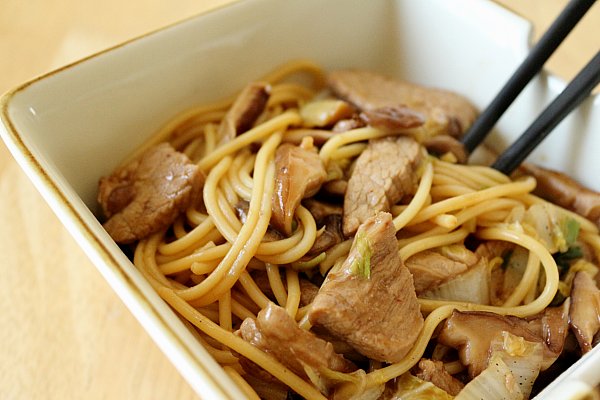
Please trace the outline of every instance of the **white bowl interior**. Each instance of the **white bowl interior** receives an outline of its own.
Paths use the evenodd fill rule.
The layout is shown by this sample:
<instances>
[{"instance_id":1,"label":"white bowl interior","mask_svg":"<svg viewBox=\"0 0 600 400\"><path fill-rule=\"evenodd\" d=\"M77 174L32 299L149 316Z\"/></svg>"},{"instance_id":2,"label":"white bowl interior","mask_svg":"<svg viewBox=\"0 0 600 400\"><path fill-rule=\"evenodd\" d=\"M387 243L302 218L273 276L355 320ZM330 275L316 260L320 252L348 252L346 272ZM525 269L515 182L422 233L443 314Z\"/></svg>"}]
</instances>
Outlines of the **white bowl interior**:
<instances>
[{"instance_id":1,"label":"white bowl interior","mask_svg":"<svg viewBox=\"0 0 600 400\"><path fill-rule=\"evenodd\" d=\"M296 58L313 59L328 69L352 67L366 68L420 83L454 90L463 94L481 108L487 104L527 52L530 24L491 2L474 0L379 1L345 0L280 2L276 0L257 0L241 2L189 20L102 53L29 83L5 97L4 137L18 160L115 289L163 348L172 352L175 364L205 355L190 350L192 356L180 356L181 348L168 341L179 340L163 328L178 323L172 314L149 288L95 219L97 182L172 117L191 106L212 101L229 95L251 80L262 75L281 63ZM532 156L535 161L566 171L589 186L600 189L600 164L595 159L595 149L600 148L600 137L592 135L600 129L600 105L597 97L586 101L579 110L562 123L553 134ZM543 74L532 83L499 123L492 142L501 147L521 133L550 99L562 89L564 83ZM188 344L193 340L180 326L175 335ZM228 381L221 374L203 371L214 379ZM183 371L187 378L193 380L198 372ZM140 289L141 297L130 294L133 287ZM202 396L202 384L192 384Z\"/></svg>"}]
</instances>

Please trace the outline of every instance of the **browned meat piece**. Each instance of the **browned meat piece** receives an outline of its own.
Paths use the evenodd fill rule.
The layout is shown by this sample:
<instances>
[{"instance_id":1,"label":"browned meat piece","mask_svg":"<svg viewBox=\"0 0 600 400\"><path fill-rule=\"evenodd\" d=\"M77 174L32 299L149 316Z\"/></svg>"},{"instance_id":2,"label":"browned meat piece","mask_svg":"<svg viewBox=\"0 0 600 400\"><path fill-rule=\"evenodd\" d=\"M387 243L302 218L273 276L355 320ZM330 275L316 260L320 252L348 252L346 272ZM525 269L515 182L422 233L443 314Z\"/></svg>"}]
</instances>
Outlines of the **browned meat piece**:
<instances>
[{"instance_id":1,"label":"browned meat piece","mask_svg":"<svg viewBox=\"0 0 600 400\"><path fill-rule=\"evenodd\" d=\"M380 211L389 211L391 207L406 195L414 194L418 181L416 170L420 163L423 155L420 145L413 138L399 136L401 137L389 137L370 141L367 147L358 158L346 189L344 200L344 208L343 229L345 236L351 236L355 232L359 225Z\"/></svg>"},{"instance_id":2,"label":"browned meat piece","mask_svg":"<svg viewBox=\"0 0 600 400\"><path fill-rule=\"evenodd\" d=\"M402 359L412 347L423 325L423 320L410 273L402 264L398 254L395 231L390 214L382 212L367 220L359 228L347 259L338 267L331 270L313 302L309 315L309 319L313 325L322 326L335 336L351 345L359 352L367 357L386 362L396 362Z\"/></svg>"},{"instance_id":3,"label":"browned meat piece","mask_svg":"<svg viewBox=\"0 0 600 400\"><path fill-rule=\"evenodd\" d=\"M347 131L360 128L366 126L365 122L357 116L353 116L352 118L340 120L333 126L332 131L336 133L346 132Z\"/></svg>"},{"instance_id":4,"label":"browned meat piece","mask_svg":"<svg viewBox=\"0 0 600 400\"><path fill-rule=\"evenodd\" d=\"M247 218L249 209L249 202L245 200L240 200L234 207L236 214L242 223L246 223ZM267 242L281 240L285 238L282 234L275 230L269 227L266 232L262 239L263 242Z\"/></svg>"},{"instance_id":5,"label":"browned meat piece","mask_svg":"<svg viewBox=\"0 0 600 400\"><path fill-rule=\"evenodd\" d=\"M281 232L288 235L292 234L292 224L295 211L303 198L310 197L316 194L327 178L327 172L317 152L285 143L277 149L275 156L276 175L275 180L275 192L273 196L271 224Z\"/></svg>"},{"instance_id":6,"label":"browned meat piece","mask_svg":"<svg viewBox=\"0 0 600 400\"><path fill-rule=\"evenodd\" d=\"M330 204L310 198L303 201L303 205L310 211L313 216L318 227L325 227L325 229L319 237L315 241L311 249L308 251L306 256L316 256L344 240L344 236L342 230L342 221L343 207Z\"/></svg>"},{"instance_id":7,"label":"browned meat piece","mask_svg":"<svg viewBox=\"0 0 600 400\"><path fill-rule=\"evenodd\" d=\"M502 316L494 313L477 311L469 312L454 311L451 317L447 319L438 337L438 342L457 349L462 363L467 366L471 378L476 376L487 367L491 342L500 337L502 330L517 336L523 337L526 341L542 343L544 347L542 370L548 369L560 354L564 345L568 323L566 315L567 306L555 308L547 308L544 313L528 320L512 316Z\"/></svg>"},{"instance_id":8,"label":"browned meat piece","mask_svg":"<svg viewBox=\"0 0 600 400\"><path fill-rule=\"evenodd\" d=\"M534 193L560 206L573 211L587 218L600 226L600 193L591 190L583 186L571 178L559 172L533 165L528 163L523 163L520 168L522 172L535 177L537 181L537 185Z\"/></svg>"},{"instance_id":9,"label":"browned meat piece","mask_svg":"<svg viewBox=\"0 0 600 400\"><path fill-rule=\"evenodd\" d=\"M353 363L347 360L342 356L335 353L332 344L321 339L310 332L300 328L284 309L270 302L267 307L259 312L256 320L249 318L245 319L240 328L241 337L248 342L273 356L300 376L307 377L303 364L314 369L317 373L324 368L342 372L350 372L356 369Z\"/></svg>"},{"instance_id":10,"label":"browned meat piece","mask_svg":"<svg viewBox=\"0 0 600 400\"><path fill-rule=\"evenodd\" d=\"M502 305L514 289L514 287L505 283L508 277L504 268L493 268L491 272L490 289L490 303L493 305ZM490 261L497 257L499 257L505 260L512 256L515 251L516 246L511 243L503 241L488 241L479 245L474 253L481 257L484 257Z\"/></svg>"},{"instance_id":11,"label":"browned meat piece","mask_svg":"<svg viewBox=\"0 0 600 400\"><path fill-rule=\"evenodd\" d=\"M443 362L425 359L421 359L418 364L418 369L416 373L416 376L421 379L432 383L445 391L451 395L456 396L461 391L464 386L462 382L452 376L445 370Z\"/></svg>"},{"instance_id":12,"label":"browned meat piece","mask_svg":"<svg viewBox=\"0 0 600 400\"><path fill-rule=\"evenodd\" d=\"M310 211L318 225L324 225L326 217L333 215L343 215L343 208L340 206L335 204L331 204L310 198L303 201L302 204Z\"/></svg>"},{"instance_id":13,"label":"browned meat piece","mask_svg":"<svg viewBox=\"0 0 600 400\"><path fill-rule=\"evenodd\" d=\"M447 135L436 135L425 140L423 144L427 149L429 153L440 156L451 152L456 158L458 162L464 164L467 162L468 156L463 144L454 137Z\"/></svg>"},{"instance_id":14,"label":"browned meat piece","mask_svg":"<svg viewBox=\"0 0 600 400\"><path fill-rule=\"evenodd\" d=\"M594 336L600 329L600 292L597 287L593 278L587 272L579 271L574 278L571 296L571 304L569 312L570 318L570 325L579 343L582 352L585 353L592 349L592 341Z\"/></svg>"},{"instance_id":15,"label":"browned meat piece","mask_svg":"<svg viewBox=\"0 0 600 400\"><path fill-rule=\"evenodd\" d=\"M300 299L300 305L305 306L312 303L318 292L319 287L314 284L308 280L301 278L299 281L301 294Z\"/></svg>"},{"instance_id":16,"label":"browned meat piece","mask_svg":"<svg viewBox=\"0 0 600 400\"><path fill-rule=\"evenodd\" d=\"M111 176L100 178L98 200L105 215L108 219L103 225L114 240L119 243L130 243L167 228L191 203L199 194L204 182L204 174L182 153L175 151L167 142L150 148L139 158L115 171Z\"/></svg>"},{"instance_id":17,"label":"browned meat piece","mask_svg":"<svg viewBox=\"0 0 600 400\"><path fill-rule=\"evenodd\" d=\"M241 222L244 223L246 222L249 210L249 202L245 200L240 200L234 207L236 214Z\"/></svg>"},{"instance_id":18,"label":"browned meat piece","mask_svg":"<svg viewBox=\"0 0 600 400\"><path fill-rule=\"evenodd\" d=\"M351 117L354 113L354 108L347 102L337 99L325 99L321 100L314 100L304 105L300 110L300 114L303 120L303 125L307 127L324 127L331 126L343 119Z\"/></svg>"},{"instance_id":19,"label":"browned meat piece","mask_svg":"<svg viewBox=\"0 0 600 400\"><path fill-rule=\"evenodd\" d=\"M316 239L313 245L306 255L310 257L316 256L345 240L342 230L342 216L338 214L334 214L327 217L323 220L325 229Z\"/></svg>"},{"instance_id":20,"label":"browned meat piece","mask_svg":"<svg viewBox=\"0 0 600 400\"><path fill-rule=\"evenodd\" d=\"M271 87L267 83L259 82L254 82L246 86L238 96L220 124L218 133L219 143L224 143L233 139L238 135L250 129L256 120L264 110L270 95Z\"/></svg>"},{"instance_id":21,"label":"browned meat piece","mask_svg":"<svg viewBox=\"0 0 600 400\"><path fill-rule=\"evenodd\" d=\"M363 111L386 107L392 107L405 106L422 115L426 118L425 128L429 129L432 134L447 134L457 137L461 135L470 127L477 115L477 111L468 100L452 92L420 86L403 81L394 80L371 72L358 70L341 70L330 73L328 77L328 83L333 92L339 97L348 101Z\"/></svg>"},{"instance_id":22,"label":"browned meat piece","mask_svg":"<svg viewBox=\"0 0 600 400\"><path fill-rule=\"evenodd\" d=\"M459 275L477 263L479 257L462 246L460 247L465 257L457 258L459 251L449 252L442 254L438 251L426 250L418 253L406 260L405 264L411 273L413 277L416 292L419 294L433 288L450 279Z\"/></svg>"},{"instance_id":23,"label":"browned meat piece","mask_svg":"<svg viewBox=\"0 0 600 400\"><path fill-rule=\"evenodd\" d=\"M341 197L345 195L347 189L348 181L343 179L337 179L325 183L322 188L329 194L333 196L339 196Z\"/></svg>"},{"instance_id":24,"label":"browned meat piece","mask_svg":"<svg viewBox=\"0 0 600 400\"><path fill-rule=\"evenodd\" d=\"M405 106L402 105L393 107L389 106L378 108L365 110L361 115L362 119L369 125L376 128L393 133L420 126L424 124L424 119L422 115Z\"/></svg>"}]
</instances>

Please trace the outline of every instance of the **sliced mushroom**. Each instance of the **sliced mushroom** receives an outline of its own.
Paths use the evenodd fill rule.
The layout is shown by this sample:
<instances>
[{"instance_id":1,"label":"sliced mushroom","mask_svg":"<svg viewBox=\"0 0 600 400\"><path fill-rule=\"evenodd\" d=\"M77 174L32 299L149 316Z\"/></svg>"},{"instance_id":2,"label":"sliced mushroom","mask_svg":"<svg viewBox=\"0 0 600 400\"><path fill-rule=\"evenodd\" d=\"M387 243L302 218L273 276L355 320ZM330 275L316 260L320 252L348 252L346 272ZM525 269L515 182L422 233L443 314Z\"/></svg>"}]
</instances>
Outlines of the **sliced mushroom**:
<instances>
[{"instance_id":1,"label":"sliced mushroom","mask_svg":"<svg viewBox=\"0 0 600 400\"><path fill-rule=\"evenodd\" d=\"M534 193L554 203L577 213L591 220L600 226L600 193L596 192L585 187L573 179L562 173L548 169L543 168L529 163L525 163L521 165L520 171L535 177L537 181L537 185Z\"/></svg>"},{"instance_id":2,"label":"sliced mushroom","mask_svg":"<svg viewBox=\"0 0 600 400\"><path fill-rule=\"evenodd\" d=\"M401 132L409 129L418 127L424 124L424 117L420 114L405 106L387 106L369 110L369 108L361 113L361 118L370 126L392 133Z\"/></svg>"},{"instance_id":3,"label":"sliced mushroom","mask_svg":"<svg viewBox=\"0 0 600 400\"><path fill-rule=\"evenodd\" d=\"M325 127L332 126L339 121L351 117L354 113L354 108L348 103L342 100L336 99L324 99L320 100L316 100L306 103L300 110L300 114L303 120L303 125L310 128L315 127Z\"/></svg>"},{"instance_id":4,"label":"sliced mushroom","mask_svg":"<svg viewBox=\"0 0 600 400\"><path fill-rule=\"evenodd\" d=\"M302 199L315 195L327 178L327 174L320 157L315 151L285 143L277 149L275 156L276 175L275 182L275 192L273 196L271 224L281 232L287 235L291 235L294 214Z\"/></svg>"},{"instance_id":5,"label":"sliced mushroom","mask_svg":"<svg viewBox=\"0 0 600 400\"><path fill-rule=\"evenodd\" d=\"M494 313L477 311L469 312L454 311L451 317L447 319L438 337L440 343L457 349L462 363L467 366L471 378L476 376L487 367L490 354L489 350L493 341L498 339L501 332L507 332L513 335L522 337L526 341L536 343L542 343L544 347L542 370L547 369L561 353L556 350L562 349L565 340L567 327L566 306L562 306L559 310L548 308L544 313L529 320L512 316L502 316Z\"/></svg>"},{"instance_id":6,"label":"sliced mushroom","mask_svg":"<svg viewBox=\"0 0 600 400\"><path fill-rule=\"evenodd\" d=\"M262 82L254 82L246 86L238 96L220 124L218 133L219 143L224 143L233 139L238 135L245 132L250 129L256 120L264 110L270 96L271 88L269 84Z\"/></svg>"},{"instance_id":7,"label":"sliced mushroom","mask_svg":"<svg viewBox=\"0 0 600 400\"><path fill-rule=\"evenodd\" d=\"M573 283L571 294L571 304L569 312L571 327L579 343L582 353L586 353L592 349L592 343L594 336L600 329L600 292L592 276L584 271L579 271L575 276Z\"/></svg>"},{"instance_id":8,"label":"sliced mushroom","mask_svg":"<svg viewBox=\"0 0 600 400\"><path fill-rule=\"evenodd\" d=\"M458 162L463 164L467 162L468 156L463 144L454 137L447 135L438 135L431 137L424 140L423 144L427 149L429 153L439 156L449 153L453 154Z\"/></svg>"}]
</instances>

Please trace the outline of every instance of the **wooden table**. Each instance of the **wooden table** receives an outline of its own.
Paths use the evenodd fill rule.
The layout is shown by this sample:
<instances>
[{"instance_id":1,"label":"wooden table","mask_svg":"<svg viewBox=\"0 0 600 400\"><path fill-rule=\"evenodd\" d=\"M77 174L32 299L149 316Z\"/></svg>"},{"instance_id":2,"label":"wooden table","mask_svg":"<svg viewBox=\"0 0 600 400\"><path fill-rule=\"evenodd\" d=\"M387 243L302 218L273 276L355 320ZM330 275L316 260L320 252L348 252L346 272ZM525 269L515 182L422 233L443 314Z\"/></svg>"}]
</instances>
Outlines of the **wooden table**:
<instances>
[{"instance_id":1,"label":"wooden table","mask_svg":"<svg viewBox=\"0 0 600 400\"><path fill-rule=\"evenodd\" d=\"M0 399L190 399L196 396L123 305L60 223L9 154L4 145L0 147ZM56 0L34 1L0 0L0 93L35 76L132 37L228 2L229 0L106 0L101 2L89 0ZM600 6L596 5L550 61L549 69L568 80L597 51L600 40ZM538 32L545 29L567 0L500 0L500 2L533 20Z\"/></svg>"}]
</instances>

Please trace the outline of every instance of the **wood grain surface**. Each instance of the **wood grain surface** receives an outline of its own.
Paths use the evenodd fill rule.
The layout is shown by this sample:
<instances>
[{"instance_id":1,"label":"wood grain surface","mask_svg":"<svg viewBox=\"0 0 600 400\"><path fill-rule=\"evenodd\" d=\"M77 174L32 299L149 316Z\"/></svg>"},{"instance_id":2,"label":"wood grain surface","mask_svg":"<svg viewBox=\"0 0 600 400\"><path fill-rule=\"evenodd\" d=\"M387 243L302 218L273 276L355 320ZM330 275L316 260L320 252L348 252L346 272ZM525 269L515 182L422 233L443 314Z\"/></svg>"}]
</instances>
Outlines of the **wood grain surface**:
<instances>
[{"instance_id":1,"label":"wood grain surface","mask_svg":"<svg viewBox=\"0 0 600 400\"><path fill-rule=\"evenodd\" d=\"M0 143L0 399L192 399L197 397L128 311L66 231L4 147ZM0 93L41 74L130 38L226 3L231 0L101 0L0 0ZM571 78L598 49L600 42L600 5L596 5L548 63L548 69L567 79ZM539 36L565 4L567 0L499 0L501 4L532 20L536 29L534 37Z\"/></svg>"}]
</instances>

